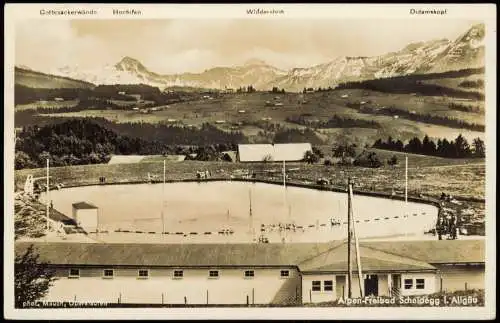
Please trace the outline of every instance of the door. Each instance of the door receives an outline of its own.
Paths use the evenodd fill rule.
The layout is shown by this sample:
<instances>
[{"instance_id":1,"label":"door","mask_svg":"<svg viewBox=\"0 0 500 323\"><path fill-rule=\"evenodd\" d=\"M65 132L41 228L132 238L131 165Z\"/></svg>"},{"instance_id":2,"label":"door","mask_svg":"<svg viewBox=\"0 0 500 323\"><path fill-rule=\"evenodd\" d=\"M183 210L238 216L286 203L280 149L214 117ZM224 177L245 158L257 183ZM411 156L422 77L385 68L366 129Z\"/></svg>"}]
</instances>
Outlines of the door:
<instances>
[{"instance_id":1,"label":"door","mask_svg":"<svg viewBox=\"0 0 500 323\"><path fill-rule=\"evenodd\" d=\"M365 296L378 296L378 276L376 275L367 275L364 281L365 289Z\"/></svg>"},{"instance_id":2,"label":"door","mask_svg":"<svg viewBox=\"0 0 500 323\"><path fill-rule=\"evenodd\" d=\"M345 298L346 293L345 289L346 283L346 276L336 276L336 295L337 299L341 299Z\"/></svg>"},{"instance_id":3,"label":"door","mask_svg":"<svg viewBox=\"0 0 500 323\"><path fill-rule=\"evenodd\" d=\"M401 275L399 274L392 274L391 277L392 281L391 282L391 295L395 297L399 297L400 296L401 282Z\"/></svg>"}]
</instances>

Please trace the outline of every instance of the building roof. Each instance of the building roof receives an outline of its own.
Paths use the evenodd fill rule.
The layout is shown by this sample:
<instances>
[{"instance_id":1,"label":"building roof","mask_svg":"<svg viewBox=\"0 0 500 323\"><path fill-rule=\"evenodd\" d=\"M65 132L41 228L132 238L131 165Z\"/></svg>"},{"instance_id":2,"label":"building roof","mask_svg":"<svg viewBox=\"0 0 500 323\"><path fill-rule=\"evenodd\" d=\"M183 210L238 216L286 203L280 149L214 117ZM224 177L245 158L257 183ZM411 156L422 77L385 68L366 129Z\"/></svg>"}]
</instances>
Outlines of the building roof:
<instances>
[{"instance_id":1,"label":"building roof","mask_svg":"<svg viewBox=\"0 0 500 323\"><path fill-rule=\"evenodd\" d=\"M398 241L397 243L385 241L375 242L368 242L371 248L403 256L414 259L418 259L433 264L458 263L480 263L484 262L485 256L485 245L484 240L440 240L432 241Z\"/></svg>"},{"instance_id":2,"label":"building roof","mask_svg":"<svg viewBox=\"0 0 500 323\"><path fill-rule=\"evenodd\" d=\"M227 155L233 162L237 161L237 152L235 151L223 151L222 154Z\"/></svg>"},{"instance_id":3,"label":"building roof","mask_svg":"<svg viewBox=\"0 0 500 323\"><path fill-rule=\"evenodd\" d=\"M294 266L300 258L304 258L308 255L322 252L330 248L332 244L317 243L295 244L282 244L278 243L266 244L130 244L79 243L67 242L45 243L35 243L35 247L40 255L40 259L53 264L68 265L109 265L134 266L138 265L157 266L251 266ZM16 246L16 252L21 252L29 246L32 242L18 242Z\"/></svg>"},{"instance_id":4,"label":"building roof","mask_svg":"<svg viewBox=\"0 0 500 323\"><path fill-rule=\"evenodd\" d=\"M142 155L113 155L109 161L108 164L120 164L137 163L143 160L146 156Z\"/></svg>"},{"instance_id":5,"label":"building roof","mask_svg":"<svg viewBox=\"0 0 500 323\"><path fill-rule=\"evenodd\" d=\"M78 209L97 209L98 207L94 205L87 202L77 202L72 204L73 208Z\"/></svg>"},{"instance_id":6,"label":"building roof","mask_svg":"<svg viewBox=\"0 0 500 323\"><path fill-rule=\"evenodd\" d=\"M52 220L62 222L63 224L70 225L74 225L76 224L75 221L64 214L52 208L51 210L50 208L49 216Z\"/></svg>"},{"instance_id":7,"label":"building roof","mask_svg":"<svg viewBox=\"0 0 500 323\"><path fill-rule=\"evenodd\" d=\"M264 161L267 157L271 161L298 161L302 160L306 151L312 150L312 147L310 143L290 143L288 144L239 144L238 146L239 158L241 162L259 162Z\"/></svg>"},{"instance_id":8,"label":"building roof","mask_svg":"<svg viewBox=\"0 0 500 323\"><path fill-rule=\"evenodd\" d=\"M334 241L326 243L300 243L284 244L280 243L260 244L144 244L52 242L15 242L16 255L22 253L33 243L42 261L60 265L130 266L159 266L182 267L207 266L297 266L303 272L347 272L347 250L345 241ZM430 259L437 263L442 263L440 256L447 262L484 262L484 253L477 252L477 256L472 256L476 247L485 243L481 240L443 241L416 241L368 242L360 243L362 270L367 271L412 271L435 270L435 267L426 260ZM353 270L357 269L353 247ZM450 252L454 244L457 252ZM381 248L391 249L385 252Z\"/></svg>"},{"instance_id":9,"label":"building roof","mask_svg":"<svg viewBox=\"0 0 500 323\"><path fill-rule=\"evenodd\" d=\"M435 267L425 262L408 258L393 254L388 253L360 245L360 254L362 270L371 272L380 271L392 271L435 270ZM316 272L320 271L335 272L347 272L348 268L347 253L347 243L337 247L332 248L321 254L316 255L311 258L304 261L299 264L300 270L306 272ZM352 271L357 270L357 262L354 245L351 250L352 262Z\"/></svg>"}]
</instances>

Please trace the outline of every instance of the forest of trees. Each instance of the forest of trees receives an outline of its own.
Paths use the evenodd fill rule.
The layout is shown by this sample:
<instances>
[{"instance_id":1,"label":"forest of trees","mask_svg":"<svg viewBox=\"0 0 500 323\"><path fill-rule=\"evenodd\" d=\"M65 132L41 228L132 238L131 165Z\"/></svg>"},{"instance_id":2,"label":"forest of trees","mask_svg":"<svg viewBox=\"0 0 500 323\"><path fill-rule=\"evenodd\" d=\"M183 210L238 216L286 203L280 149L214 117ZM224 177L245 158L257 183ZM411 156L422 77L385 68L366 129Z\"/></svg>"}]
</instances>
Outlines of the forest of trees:
<instances>
[{"instance_id":1,"label":"forest of trees","mask_svg":"<svg viewBox=\"0 0 500 323\"><path fill-rule=\"evenodd\" d=\"M459 84L460 87L469 88L476 88L480 89L484 88L484 81L479 79L480 80L467 80L463 81L460 83Z\"/></svg>"},{"instance_id":2,"label":"forest of trees","mask_svg":"<svg viewBox=\"0 0 500 323\"><path fill-rule=\"evenodd\" d=\"M460 129L465 129L484 132L486 126L479 124L473 123L453 118L428 114L421 114L413 113L405 109L397 108L393 105L382 109L380 108L376 108L366 105L361 106L359 103L352 103L348 102L345 106L355 109L361 113L370 114L392 116L396 115L401 118L424 123L439 125Z\"/></svg>"},{"instance_id":3,"label":"forest of trees","mask_svg":"<svg viewBox=\"0 0 500 323\"><path fill-rule=\"evenodd\" d=\"M270 92L273 93L285 93L285 89L284 88L280 89L279 88L274 86Z\"/></svg>"},{"instance_id":4,"label":"forest of trees","mask_svg":"<svg viewBox=\"0 0 500 323\"><path fill-rule=\"evenodd\" d=\"M125 155L134 154L145 155L170 153L171 154L189 154L214 150L219 152L227 150L235 150L237 143L244 141L244 135L226 133L208 124L197 130L162 125L142 124L115 124L103 119L90 119L77 118L42 126L32 126L24 127L17 135L16 142L15 169L43 167L48 157L52 165L59 166L105 163L109 161L110 155L115 154ZM132 136L134 132L138 136Z\"/></svg>"},{"instance_id":5,"label":"forest of trees","mask_svg":"<svg viewBox=\"0 0 500 323\"><path fill-rule=\"evenodd\" d=\"M464 112L476 113L480 113L481 111L480 107L478 106L455 103L453 102L448 104L448 107L452 110Z\"/></svg>"},{"instance_id":6,"label":"forest of trees","mask_svg":"<svg viewBox=\"0 0 500 323\"><path fill-rule=\"evenodd\" d=\"M401 76L369 80L341 83L335 89L361 89L391 93L418 93L422 95L439 96L447 96L461 98L466 98L478 100L484 100L484 94L479 92L471 91L466 91L423 82L426 80L445 78L453 78L467 76L477 74L484 73L484 67L477 69L468 69L457 71L453 71L441 73L419 74Z\"/></svg>"},{"instance_id":7,"label":"forest of trees","mask_svg":"<svg viewBox=\"0 0 500 323\"><path fill-rule=\"evenodd\" d=\"M128 94L140 94L142 100L153 101L158 105L169 104L189 100L197 97L197 93L180 91L170 92L162 92L159 88L143 84L132 84L128 85L124 84L116 85L99 85L93 89L77 88L60 88L56 89L36 88L27 87L16 83L15 88L15 104L23 104L34 103L41 100L52 101L57 97L66 100L73 100L78 99L83 101L89 99L112 100L135 101L136 99ZM124 91L126 94L119 94Z\"/></svg>"},{"instance_id":8,"label":"forest of trees","mask_svg":"<svg viewBox=\"0 0 500 323\"><path fill-rule=\"evenodd\" d=\"M236 93L252 93L256 92L256 89L252 86L254 85L250 85L246 87L238 87L240 88L236 89Z\"/></svg>"},{"instance_id":9,"label":"forest of trees","mask_svg":"<svg viewBox=\"0 0 500 323\"><path fill-rule=\"evenodd\" d=\"M61 88L55 89L35 88L27 87L22 85L16 84L14 91L14 99L15 105L20 104L26 104L35 102L40 100L53 101L56 97L62 98L65 100L72 100L81 98L82 99L86 98L91 97L92 89L74 88Z\"/></svg>"},{"instance_id":10,"label":"forest of trees","mask_svg":"<svg viewBox=\"0 0 500 323\"><path fill-rule=\"evenodd\" d=\"M391 136L385 141L379 139L371 146L374 148L411 153L449 158L485 158L485 143L479 138L474 139L471 147L465 138L460 134L455 140L448 141L446 138L440 139L436 142L430 139L427 135L421 140L417 137L412 138L406 145L400 140L394 140Z\"/></svg>"},{"instance_id":11,"label":"forest of trees","mask_svg":"<svg viewBox=\"0 0 500 323\"><path fill-rule=\"evenodd\" d=\"M308 117L304 115L288 117L284 120L293 123L310 127L319 128L351 128L355 127L362 128L375 128L373 129L381 128L380 124L372 120L355 119L341 116L335 115L326 121L311 121Z\"/></svg>"}]
</instances>

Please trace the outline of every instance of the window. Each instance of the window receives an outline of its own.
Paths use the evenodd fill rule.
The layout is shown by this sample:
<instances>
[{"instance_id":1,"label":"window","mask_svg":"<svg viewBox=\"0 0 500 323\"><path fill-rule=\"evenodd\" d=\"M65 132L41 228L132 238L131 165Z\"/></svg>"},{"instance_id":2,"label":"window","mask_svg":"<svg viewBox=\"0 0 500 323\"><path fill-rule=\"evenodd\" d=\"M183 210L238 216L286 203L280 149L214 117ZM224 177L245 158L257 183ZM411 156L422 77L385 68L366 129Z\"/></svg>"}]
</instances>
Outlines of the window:
<instances>
[{"instance_id":1,"label":"window","mask_svg":"<svg viewBox=\"0 0 500 323\"><path fill-rule=\"evenodd\" d=\"M209 278L218 278L219 276L219 271L217 270L210 270L209 273Z\"/></svg>"},{"instance_id":2,"label":"window","mask_svg":"<svg viewBox=\"0 0 500 323\"><path fill-rule=\"evenodd\" d=\"M246 270L244 274L245 276L245 278L253 278L254 276L254 270Z\"/></svg>"},{"instance_id":3,"label":"window","mask_svg":"<svg viewBox=\"0 0 500 323\"><path fill-rule=\"evenodd\" d=\"M416 279L416 289L424 289L425 287L425 280L423 279Z\"/></svg>"},{"instance_id":4,"label":"window","mask_svg":"<svg viewBox=\"0 0 500 323\"><path fill-rule=\"evenodd\" d=\"M113 278L114 274L114 270L112 269L105 269L103 272L103 278Z\"/></svg>"},{"instance_id":5,"label":"window","mask_svg":"<svg viewBox=\"0 0 500 323\"><path fill-rule=\"evenodd\" d=\"M312 291L321 291L321 281L312 281Z\"/></svg>"},{"instance_id":6,"label":"window","mask_svg":"<svg viewBox=\"0 0 500 323\"><path fill-rule=\"evenodd\" d=\"M288 278L289 276L289 270L281 270L280 272L280 276L283 278Z\"/></svg>"},{"instance_id":7,"label":"window","mask_svg":"<svg viewBox=\"0 0 500 323\"><path fill-rule=\"evenodd\" d=\"M149 271L147 270L139 270L138 273L138 278L140 278L145 279L149 277Z\"/></svg>"},{"instance_id":8,"label":"window","mask_svg":"<svg viewBox=\"0 0 500 323\"><path fill-rule=\"evenodd\" d=\"M412 289L413 287L413 279L404 279L404 288L407 289Z\"/></svg>"},{"instance_id":9,"label":"window","mask_svg":"<svg viewBox=\"0 0 500 323\"><path fill-rule=\"evenodd\" d=\"M69 272L69 278L78 278L80 277L80 273L79 269L70 269Z\"/></svg>"},{"instance_id":10,"label":"window","mask_svg":"<svg viewBox=\"0 0 500 323\"><path fill-rule=\"evenodd\" d=\"M173 275L173 277L179 279L183 277L183 271L181 270L174 270Z\"/></svg>"},{"instance_id":11,"label":"window","mask_svg":"<svg viewBox=\"0 0 500 323\"><path fill-rule=\"evenodd\" d=\"M331 280L325 280L324 283L324 291L333 291L333 281Z\"/></svg>"}]
</instances>

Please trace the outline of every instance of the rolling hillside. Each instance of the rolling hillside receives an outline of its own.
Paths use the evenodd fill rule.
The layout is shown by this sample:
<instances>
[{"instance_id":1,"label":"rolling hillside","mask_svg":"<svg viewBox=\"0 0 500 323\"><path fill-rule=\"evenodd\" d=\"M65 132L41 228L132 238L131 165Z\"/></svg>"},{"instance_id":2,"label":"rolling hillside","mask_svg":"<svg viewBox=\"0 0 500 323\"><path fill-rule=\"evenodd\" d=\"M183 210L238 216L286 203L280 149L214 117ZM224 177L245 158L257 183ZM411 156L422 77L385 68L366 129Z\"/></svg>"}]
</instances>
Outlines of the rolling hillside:
<instances>
[{"instance_id":1,"label":"rolling hillside","mask_svg":"<svg viewBox=\"0 0 500 323\"><path fill-rule=\"evenodd\" d=\"M67 77L48 74L43 73L31 70L25 68L15 67L15 85L21 85L26 87L35 88L46 88L50 89L67 88L75 88L90 89L95 87L95 85L89 82L79 80Z\"/></svg>"}]
</instances>

